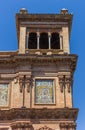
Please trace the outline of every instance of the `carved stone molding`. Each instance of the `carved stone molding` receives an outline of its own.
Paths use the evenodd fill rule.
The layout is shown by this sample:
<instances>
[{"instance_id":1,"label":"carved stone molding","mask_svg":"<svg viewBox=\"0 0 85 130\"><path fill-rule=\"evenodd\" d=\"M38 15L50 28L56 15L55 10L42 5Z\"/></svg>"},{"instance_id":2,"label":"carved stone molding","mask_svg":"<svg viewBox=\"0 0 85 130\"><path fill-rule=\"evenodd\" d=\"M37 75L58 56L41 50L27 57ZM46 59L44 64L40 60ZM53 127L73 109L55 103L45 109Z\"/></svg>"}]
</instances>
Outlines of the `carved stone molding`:
<instances>
[{"instance_id":1,"label":"carved stone molding","mask_svg":"<svg viewBox=\"0 0 85 130\"><path fill-rule=\"evenodd\" d=\"M0 128L0 130L8 130L8 128Z\"/></svg>"},{"instance_id":2,"label":"carved stone molding","mask_svg":"<svg viewBox=\"0 0 85 130\"><path fill-rule=\"evenodd\" d=\"M76 124L74 123L60 123L60 128L67 128L68 129L73 128L71 129L76 129Z\"/></svg>"},{"instance_id":3,"label":"carved stone molding","mask_svg":"<svg viewBox=\"0 0 85 130\"><path fill-rule=\"evenodd\" d=\"M11 127L12 129L25 128L31 128L33 126L29 123L24 122L20 122L18 123L12 124Z\"/></svg>"},{"instance_id":4,"label":"carved stone molding","mask_svg":"<svg viewBox=\"0 0 85 130\"><path fill-rule=\"evenodd\" d=\"M43 127L42 127L38 129L35 130L54 130L46 126Z\"/></svg>"},{"instance_id":5,"label":"carved stone molding","mask_svg":"<svg viewBox=\"0 0 85 130\"><path fill-rule=\"evenodd\" d=\"M12 56L11 57L11 52L8 58L8 56L4 56L3 54L3 59L1 56L0 59L0 66L4 66L4 68L8 68L11 67L11 69L15 68L15 73L16 71L16 67L19 67L17 66L24 63L28 64L29 61L30 64L34 64L38 63L36 64L40 63L40 64L44 62L47 63L55 63L60 65L61 63L61 65L64 64L68 64L69 68L73 71L75 70L77 59L77 55L65 54L67 55L61 54L62 55L57 54L53 54L49 56L50 55L45 55L41 54L43 55L31 54L27 55L29 54L15 54ZM47 50L46 51L47 53Z\"/></svg>"},{"instance_id":6,"label":"carved stone molding","mask_svg":"<svg viewBox=\"0 0 85 130\"><path fill-rule=\"evenodd\" d=\"M59 76L59 83L61 92L63 92L63 76Z\"/></svg>"},{"instance_id":7,"label":"carved stone molding","mask_svg":"<svg viewBox=\"0 0 85 130\"><path fill-rule=\"evenodd\" d=\"M13 108L15 109L5 110L0 110L0 121L5 120L3 121L7 120L5 121L9 120L12 121L16 119L18 120L21 119L42 119L42 120L46 119L50 120L48 119L53 120L53 119L56 120L67 120L67 119L71 120L75 120L77 119L78 109L70 108L65 108L57 109L59 108L53 109L46 109L48 108L44 109L46 108L40 109L36 109L20 108Z\"/></svg>"}]
</instances>

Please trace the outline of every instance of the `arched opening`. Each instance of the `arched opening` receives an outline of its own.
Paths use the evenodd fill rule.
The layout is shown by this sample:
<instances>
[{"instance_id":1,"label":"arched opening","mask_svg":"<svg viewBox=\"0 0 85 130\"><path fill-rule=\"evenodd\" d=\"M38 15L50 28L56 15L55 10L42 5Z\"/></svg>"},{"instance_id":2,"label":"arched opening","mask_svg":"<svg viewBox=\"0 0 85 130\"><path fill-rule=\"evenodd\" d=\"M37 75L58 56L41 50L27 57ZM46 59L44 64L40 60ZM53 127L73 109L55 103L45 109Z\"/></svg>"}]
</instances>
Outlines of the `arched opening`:
<instances>
[{"instance_id":1,"label":"arched opening","mask_svg":"<svg viewBox=\"0 0 85 130\"><path fill-rule=\"evenodd\" d=\"M37 49L37 34L32 32L33 33L29 33L28 46L29 49Z\"/></svg>"},{"instance_id":2,"label":"arched opening","mask_svg":"<svg viewBox=\"0 0 85 130\"><path fill-rule=\"evenodd\" d=\"M46 33L41 33L40 36L40 49L48 49L48 45L49 47L48 42L48 34Z\"/></svg>"},{"instance_id":3,"label":"arched opening","mask_svg":"<svg viewBox=\"0 0 85 130\"><path fill-rule=\"evenodd\" d=\"M60 49L60 38L58 33L52 33L51 38L51 49Z\"/></svg>"}]
</instances>

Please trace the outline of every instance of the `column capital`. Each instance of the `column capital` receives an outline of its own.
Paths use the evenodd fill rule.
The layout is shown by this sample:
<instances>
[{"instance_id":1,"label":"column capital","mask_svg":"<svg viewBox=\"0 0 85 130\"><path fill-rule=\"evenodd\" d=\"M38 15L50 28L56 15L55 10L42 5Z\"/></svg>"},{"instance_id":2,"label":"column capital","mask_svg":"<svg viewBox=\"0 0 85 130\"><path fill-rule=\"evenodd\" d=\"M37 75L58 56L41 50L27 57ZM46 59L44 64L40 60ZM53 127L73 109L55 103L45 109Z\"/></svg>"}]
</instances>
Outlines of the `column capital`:
<instances>
[{"instance_id":1,"label":"column capital","mask_svg":"<svg viewBox=\"0 0 85 130\"><path fill-rule=\"evenodd\" d=\"M26 36L29 36L29 32L27 32Z\"/></svg>"},{"instance_id":2,"label":"column capital","mask_svg":"<svg viewBox=\"0 0 85 130\"><path fill-rule=\"evenodd\" d=\"M51 37L51 32L48 32L48 36Z\"/></svg>"},{"instance_id":3,"label":"column capital","mask_svg":"<svg viewBox=\"0 0 85 130\"><path fill-rule=\"evenodd\" d=\"M40 33L41 32L37 31L37 36L40 37Z\"/></svg>"},{"instance_id":4,"label":"column capital","mask_svg":"<svg viewBox=\"0 0 85 130\"><path fill-rule=\"evenodd\" d=\"M62 34L59 34L59 37L62 37Z\"/></svg>"}]
</instances>

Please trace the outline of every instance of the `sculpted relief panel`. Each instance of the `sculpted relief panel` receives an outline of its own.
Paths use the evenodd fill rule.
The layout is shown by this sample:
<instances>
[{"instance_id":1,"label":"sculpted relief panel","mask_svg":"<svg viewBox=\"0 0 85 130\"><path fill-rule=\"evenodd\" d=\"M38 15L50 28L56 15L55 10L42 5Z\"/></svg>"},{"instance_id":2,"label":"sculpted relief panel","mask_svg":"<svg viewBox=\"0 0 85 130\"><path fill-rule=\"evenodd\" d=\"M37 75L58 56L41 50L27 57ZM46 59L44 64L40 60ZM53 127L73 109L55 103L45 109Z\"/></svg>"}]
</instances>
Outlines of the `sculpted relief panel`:
<instances>
[{"instance_id":1,"label":"sculpted relief panel","mask_svg":"<svg viewBox=\"0 0 85 130\"><path fill-rule=\"evenodd\" d=\"M50 104L54 103L54 89L53 80L44 79L40 80L42 79L38 79L37 81L36 79L36 96L35 100L36 98L36 103L41 104Z\"/></svg>"},{"instance_id":2,"label":"sculpted relief panel","mask_svg":"<svg viewBox=\"0 0 85 130\"><path fill-rule=\"evenodd\" d=\"M8 84L0 84L0 107L6 106L4 107L8 106Z\"/></svg>"}]
</instances>

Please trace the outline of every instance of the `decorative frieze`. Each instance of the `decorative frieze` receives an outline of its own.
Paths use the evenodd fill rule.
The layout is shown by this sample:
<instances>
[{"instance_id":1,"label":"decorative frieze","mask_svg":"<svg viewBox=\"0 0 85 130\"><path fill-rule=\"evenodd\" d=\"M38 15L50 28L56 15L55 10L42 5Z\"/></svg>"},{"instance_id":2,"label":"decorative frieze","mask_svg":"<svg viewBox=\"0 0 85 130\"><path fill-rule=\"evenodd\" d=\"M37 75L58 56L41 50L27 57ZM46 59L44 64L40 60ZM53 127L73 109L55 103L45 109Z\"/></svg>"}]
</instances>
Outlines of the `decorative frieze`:
<instances>
[{"instance_id":1,"label":"decorative frieze","mask_svg":"<svg viewBox=\"0 0 85 130\"><path fill-rule=\"evenodd\" d=\"M17 130L15 129L21 128L26 129L27 128L31 128L33 126L29 123L24 122L20 122L18 123L12 124L11 126L12 130Z\"/></svg>"},{"instance_id":2,"label":"decorative frieze","mask_svg":"<svg viewBox=\"0 0 85 130\"><path fill-rule=\"evenodd\" d=\"M48 120L46 119L51 120L66 120L70 119L68 120L73 120L75 121L77 117L78 111L78 109L73 109L75 108L69 109L70 108L52 109L43 108L41 109L36 109L20 108L14 108L16 109L4 110L0 110L0 121L4 120L5 121L10 120L8 121L12 121L16 119L18 120L21 119L32 119L36 120L34 119L40 120L38 119L46 120L44 119Z\"/></svg>"},{"instance_id":3,"label":"decorative frieze","mask_svg":"<svg viewBox=\"0 0 85 130\"><path fill-rule=\"evenodd\" d=\"M69 130L70 130L71 127L73 129L71 130L76 130L76 124L74 123L68 123L64 122L66 123L60 123L60 128L63 129L61 128L65 128Z\"/></svg>"}]
</instances>

